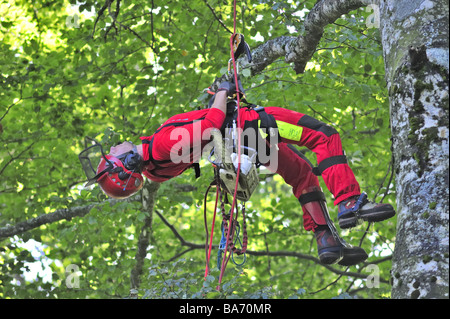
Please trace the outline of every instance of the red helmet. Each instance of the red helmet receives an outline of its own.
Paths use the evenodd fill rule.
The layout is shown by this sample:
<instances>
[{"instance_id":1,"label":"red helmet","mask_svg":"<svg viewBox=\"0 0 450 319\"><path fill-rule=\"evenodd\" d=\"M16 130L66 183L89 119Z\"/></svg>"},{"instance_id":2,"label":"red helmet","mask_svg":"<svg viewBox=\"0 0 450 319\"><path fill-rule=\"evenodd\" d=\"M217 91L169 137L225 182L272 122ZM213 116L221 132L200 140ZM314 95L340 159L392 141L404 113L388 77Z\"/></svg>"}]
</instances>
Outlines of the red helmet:
<instances>
[{"instance_id":1,"label":"red helmet","mask_svg":"<svg viewBox=\"0 0 450 319\"><path fill-rule=\"evenodd\" d=\"M132 171L128 170L122 160L116 157L109 155L105 155L105 157L101 159L97 169L97 174L103 173L97 180L97 182L105 194L113 198L123 199L132 195L141 189L143 185L143 178L140 172Z\"/></svg>"},{"instance_id":2,"label":"red helmet","mask_svg":"<svg viewBox=\"0 0 450 319\"><path fill-rule=\"evenodd\" d=\"M132 195L142 188L144 182L141 173L143 169L143 161L142 156L138 153L135 145L131 143L133 145L133 149L123 154L115 156L111 155L105 155L101 145L93 139L86 138L86 149L79 154L79 158L85 173L88 179L88 183L84 186L88 186L97 182L105 194L111 197L121 199L126 198ZM99 163L96 169L93 163ZM88 148L88 143L91 144Z\"/></svg>"}]
</instances>

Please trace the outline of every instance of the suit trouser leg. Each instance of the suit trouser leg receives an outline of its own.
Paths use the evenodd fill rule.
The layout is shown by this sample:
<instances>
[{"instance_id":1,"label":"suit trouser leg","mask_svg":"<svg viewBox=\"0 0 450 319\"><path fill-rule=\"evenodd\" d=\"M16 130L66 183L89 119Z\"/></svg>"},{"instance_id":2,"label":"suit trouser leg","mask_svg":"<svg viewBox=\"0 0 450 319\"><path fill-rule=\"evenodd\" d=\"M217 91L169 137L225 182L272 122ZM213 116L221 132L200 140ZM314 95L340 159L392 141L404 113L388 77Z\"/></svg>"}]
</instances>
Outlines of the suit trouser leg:
<instances>
[{"instance_id":1,"label":"suit trouser leg","mask_svg":"<svg viewBox=\"0 0 450 319\"><path fill-rule=\"evenodd\" d=\"M305 146L316 154L319 168L323 168L321 175L324 180L325 184L334 197L334 204L336 205L347 198L361 194L359 184L347 162L337 162L332 160L345 158L340 137L338 133L334 128L307 115L286 109L277 107L266 107L265 111L269 114L273 115L277 123L281 137L281 141L290 144L295 144L299 146Z\"/></svg>"},{"instance_id":2,"label":"suit trouser leg","mask_svg":"<svg viewBox=\"0 0 450 319\"><path fill-rule=\"evenodd\" d=\"M277 156L277 166L268 165L268 168L275 168L273 171L281 176L287 184L291 186L294 196L298 199L306 194L317 193L323 194L317 176L313 174L311 164L306 157L305 157L293 147L284 143L278 143L278 150L272 150L277 153L271 156ZM327 225L326 218L323 211L318 203L308 203L305 205L302 204L303 216L303 224L306 231L313 230L319 225Z\"/></svg>"}]
</instances>

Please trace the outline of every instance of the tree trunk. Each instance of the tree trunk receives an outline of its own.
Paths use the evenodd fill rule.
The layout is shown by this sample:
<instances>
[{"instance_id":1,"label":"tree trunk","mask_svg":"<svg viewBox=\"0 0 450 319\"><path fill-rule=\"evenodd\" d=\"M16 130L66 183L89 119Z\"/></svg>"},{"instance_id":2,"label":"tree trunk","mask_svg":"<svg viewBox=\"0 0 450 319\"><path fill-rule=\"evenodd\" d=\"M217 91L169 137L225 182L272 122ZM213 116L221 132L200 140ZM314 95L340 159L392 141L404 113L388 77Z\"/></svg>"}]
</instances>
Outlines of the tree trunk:
<instances>
[{"instance_id":1,"label":"tree trunk","mask_svg":"<svg viewBox=\"0 0 450 319\"><path fill-rule=\"evenodd\" d=\"M152 233L153 216L153 212L157 196L158 190L161 184L156 182L150 182L145 183L142 192L142 211L146 213L145 219L139 235L137 249L135 257L136 263L134 267L131 271L130 281L131 281L130 297L133 298L137 297L139 287L141 282L140 277L143 271L144 262L147 255L147 251Z\"/></svg>"},{"instance_id":2,"label":"tree trunk","mask_svg":"<svg viewBox=\"0 0 450 319\"><path fill-rule=\"evenodd\" d=\"M448 32L449 14L448 0L387 0L380 3L381 32L388 90L390 99L393 152L395 160L398 218L396 244L393 257L392 274L392 298L449 298L449 210L448 206L449 190L448 148L449 144L449 104L448 100L449 52Z\"/></svg>"}]
</instances>

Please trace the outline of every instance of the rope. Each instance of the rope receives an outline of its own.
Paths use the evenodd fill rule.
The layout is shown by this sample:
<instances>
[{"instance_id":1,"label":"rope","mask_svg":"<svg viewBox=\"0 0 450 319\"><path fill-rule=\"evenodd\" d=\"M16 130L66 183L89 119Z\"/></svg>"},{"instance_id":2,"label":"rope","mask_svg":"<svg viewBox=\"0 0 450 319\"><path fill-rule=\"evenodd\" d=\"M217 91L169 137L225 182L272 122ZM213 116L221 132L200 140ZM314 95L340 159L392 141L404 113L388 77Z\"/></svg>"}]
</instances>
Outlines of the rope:
<instances>
[{"instance_id":1,"label":"rope","mask_svg":"<svg viewBox=\"0 0 450 319\"><path fill-rule=\"evenodd\" d=\"M236 238L232 241L231 252L231 259L235 265L240 266L244 265L246 261L246 256L245 252L247 247L247 237L245 227L245 221L244 224L244 229L243 242L241 241L240 234L240 226L239 221L235 220L236 225L235 230L235 234ZM222 253L224 252L226 245L226 231L227 233L226 227L227 223L225 218L222 223L221 231L222 229L222 235L217 256L217 267L220 271L222 260ZM234 254L240 255L243 254L243 260L241 263L237 263L234 257ZM238 241L242 249L237 249L235 246Z\"/></svg>"},{"instance_id":2,"label":"rope","mask_svg":"<svg viewBox=\"0 0 450 319\"><path fill-rule=\"evenodd\" d=\"M236 35L236 0L234 0L233 9L233 33L230 39L230 49L231 57L233 68L234 78L236 86L237 100L237 125L238 143L237 147L238 157L238 164L237 171L236 182L230 214L230 220L233 221L234 208L236 204L236 197L239 184L239 179L241 163L241 142L240 103L240 94L239 90L237 70L233 47L234 39ZM231 235L234 231L234 226L232 222L231 224L232 230L227 232L226 248L224 254L219 277L219 285L215 288L220 291L220 286L226 266L230 258L231 254L227 257L228 248L230 244Z\"/></svg>"},{"instance_id":3,"label":"rope","mask_svg":"<svg viewBox=\"0 0 450 319\"><path fill-rule=\"evenodd\" d=\"M236 176L236 182L229 217L225 213L224 203L222 199L223 194L220 189L220 180L216 171L216 199L212 224L211 235L209 236L206 217L206 204L208 192L214 183L209 186L205 194L204 203L204 216L206 235L206 242L205 246L206 258L205 281L209 273L209 268L212 245L215 220L219 196L221 203L221 209L223 218L222 227L222 237L226 236L224 248L224 254L220 268L218 262L218 266L220 269L219 284L216 289L220 291L220 287L226 266L231 256L235 253L238 255L244 254L247 248L248 239L247 235L245 217L245 206L242 210L243 216L243 237L242 250L235 247L236 240L233 244L234 234L236 230L238 213L236 201L237 201L237 192L239 184L239 179L241 167L241 131L240 110L241 104L237 70L234 51L234 40L236 36L236 0L234 0L233 7L233 33L230 39L230 45L231 59L233 67L234 81L236 85L237 101L237 134L238 138L237 145L238 164ZM219 247L218 257L221 254L223 245L223 237ZM230 228L227 220L231 221ZM236 206L236 215L233 214ZM237 237L240 243L239 233ZM227 256L228 250L231 253ZM209 246L208 243L208 236L209 238Z\"/></svg>"},{"instance_id":4,"label":"rope","mask_svg":"<svg viewBox=\"0 0 450 319\"><path fill-rule=\"evenodd\" d=\"M211 183L208 188L205 194L204 201L204 219L206 235L206 242L205 246L206 258L205 279L206 281L206 278L209 273L209 268L210 260L212 245L214 229L218 199L220 191L220 187L217 183L216 194L216 199L213 218L209 245L208 244L208 239L209 235L208 231L207 220L206 214L207 210L206 206L207 198L209 191L213 185L213 183Z\"/></svg>"}]
</instances>

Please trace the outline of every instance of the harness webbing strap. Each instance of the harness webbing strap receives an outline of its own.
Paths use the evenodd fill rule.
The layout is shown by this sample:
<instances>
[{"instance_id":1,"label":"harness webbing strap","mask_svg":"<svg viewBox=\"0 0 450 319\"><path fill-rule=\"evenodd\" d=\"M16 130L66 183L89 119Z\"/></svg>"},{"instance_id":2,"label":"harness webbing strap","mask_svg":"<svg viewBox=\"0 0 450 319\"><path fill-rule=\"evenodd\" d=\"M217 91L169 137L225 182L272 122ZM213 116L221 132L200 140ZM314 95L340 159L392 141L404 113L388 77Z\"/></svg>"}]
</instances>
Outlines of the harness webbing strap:
<instances>
[{"instance_id":1,"label":"harness webbing strap","mask_svg":"<svg viewBox=\"0 0 450 319\"><path fill-rule=\"evenodd\" d=\"M267 134L268 134L266 138L269 142L270 134L270 130L277 129L278 129L278 126L276 121L273 115L266 113L263 107L257 106L259 107L254 108L254 109L258 114L260 118L261 122L260 128L265 129ZM278 133L277 140L279 143L282 139Z\"/></svg>"},{"instance_id":2,"label":"harness webbing strap","mask_svg":"<svg viewBox=\"0 0 450 319\"><path fill-rule=\"evenodd\" d=\"M156 134L164 128L173 126L176 127L182 126L194 123L196 121L202 120L205 118L201 116L201 118L189 121L169 123L161 126L156 130L151 140L143 140L142 143L144 144L148 144L148 149L149 159L146 161L144 161L144 165L148 165L150 161L155 165L154 169L150 171L151 174L158 177L169 179L173 177L173 176L158 174L156 171L167 167L163 165L173 162L170 160L155 160L153 156L152 150L153 146L153 142ZM195 172L195 178L200 177L200 167L199 163L194 163L189 167L193 167ZM191 157L192 155L192 148L191 150Z\"/></svg>"},{"instance_id":3,"label":"harness webbing strap","mask_svg":"<svg viewBox=\"0 0 450 319\"><path fill-rule=\"evenodd\" d=\"M193 163L192 166L194 168L195 174L195 178L199 178L201 174L200 166L199 163Z\"/></svg>"},{"instance_id":4,"label":"harness webbing strap","mask_svg":"<svg viewBox=\"0 0 450 319\"><path fill-rule=\"evenodd\" d=\"M298 199L301 205L303 206L308 203L310 202L317 201L326 201L325 194L321 191L315 191L311 192L300 195Z\"/></svg>"},{"instance_id":5,"label":"harness webbing strap","mask_svg":"<svg viewBox=\"0 0 450 319\"><path fill-rule=\"evenodd\" d=\"M313 173L318 176L321 176L324 171L332 166L340 164L348 164L347 159L345 155L340 155L338 156L334 156L327 158L320 162L319 166L313 168Z\"/></svg>"}]
</instances>

